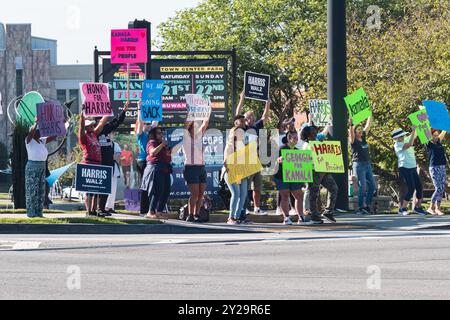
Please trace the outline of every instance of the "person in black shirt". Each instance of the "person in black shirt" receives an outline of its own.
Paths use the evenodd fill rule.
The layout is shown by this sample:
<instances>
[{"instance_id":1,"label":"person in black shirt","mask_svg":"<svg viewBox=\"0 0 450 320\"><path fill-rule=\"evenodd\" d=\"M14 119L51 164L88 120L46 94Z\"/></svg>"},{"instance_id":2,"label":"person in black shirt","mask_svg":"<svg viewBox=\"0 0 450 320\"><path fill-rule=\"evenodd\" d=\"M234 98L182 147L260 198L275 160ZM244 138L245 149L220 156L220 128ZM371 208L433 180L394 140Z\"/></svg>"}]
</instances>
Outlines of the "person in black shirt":
<instances>
[{"instance_id":1,"label":"person in black shirt","mask_svg":"<svg viewBox=\"0 0 450 320\"><path fill-rule=\"evenodd\" d=\"M128 109L130 104L128 100L124 106L124 108L120 115L115 118L106 124L101 132L98 136L101 148L102 160L102 165L111 167L115 168L114 152L113 147L113 143L110 134L118 129L119 126L124 122L126 115ZM106 204L108 199L108 195L99 195L99 216L111 216L110 212L106 211Z\"/></svg>"},{"instance_id":2,"label":"person in black shirt","mask_svg":"<svg viewBox=\"0 0 450 320\"><path fill-rule=\"evenodd\" d=\"M274 178L277 188L281 196L281 204L280 206L284 216L284 225L292 225L292 221L290 218L290 210L289 202L291 194L295 200L295 210L299 217L299 223L306 222L303 211L303 190L302 192L303 183L283 183L283 165L282 150L299 150L295 147L298 143L298 134L295 130L291 132L288 132L286 137L287 139L286 143L282 146L279 152L279 160L278 158L279 167L277 172Z\"/></svg>"},{"instance_id":3,"label":"person in black shirt","mask_svg":"<svg viewBox=\"0 0 450 320\"><path fill-rule=\"evenodd\" d=\"M376 187L372 167L369 149L369 146L366 140L367 134L369 133L373 119L371 116L367 122L366 126L364 128L360 125L354 127L352 120L349 121L349 136L351 145L353 162L353 169L356 174L359 189L358 198L359 209L356 214L370 214L374 194Z\"/></svg>"},{"instance_id":4,"label":"person in black shirt","mask_svg":"<svg viewBox=\"0 0 450 320\"><path fill-rule=\"evenodd\" d=\"M430 174L434 184L435 188L435 192L432 197L431 205L428 210L429 214L442 216L445 214L441 209L441 203L444 195L447 182L446 174L447 162L445 149L442 143L445 139L446 133L444 130L441 134L438 130L433 130L433 139L426 146L430 163Z\"/></svg>"}]
</instances>

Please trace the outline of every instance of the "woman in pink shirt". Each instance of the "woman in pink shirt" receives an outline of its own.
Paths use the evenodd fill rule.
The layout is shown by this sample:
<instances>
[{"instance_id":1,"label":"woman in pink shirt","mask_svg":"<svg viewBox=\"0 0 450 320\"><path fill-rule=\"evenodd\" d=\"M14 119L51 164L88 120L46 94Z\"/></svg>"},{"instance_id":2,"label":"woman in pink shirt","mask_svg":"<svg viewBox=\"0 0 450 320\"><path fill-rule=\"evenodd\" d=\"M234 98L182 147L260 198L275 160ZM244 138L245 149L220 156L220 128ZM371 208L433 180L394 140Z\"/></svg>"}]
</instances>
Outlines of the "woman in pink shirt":
<instances>
[{"instance_id":1,"label":"woman in pink shirt","mask_svg":"<svg viewBox=\"0 0 450 320\"><path fill-rule=\"evenodd\" d=\"M101 147L98 138L98 136L101 132L108 121L108 117L103 117L97 125L95 120L90 119L86 119L84 115L84 105L83 107L83 111L80 116L79 131L79 141L81 148L83 152L83 157L82 164L86 164L101 165L102 160L101 153ZM85 198L85 204L88 216L99 216L96 211L97 201L97 195L93 194L87 194Z\"/></svg>"}]
</instances>

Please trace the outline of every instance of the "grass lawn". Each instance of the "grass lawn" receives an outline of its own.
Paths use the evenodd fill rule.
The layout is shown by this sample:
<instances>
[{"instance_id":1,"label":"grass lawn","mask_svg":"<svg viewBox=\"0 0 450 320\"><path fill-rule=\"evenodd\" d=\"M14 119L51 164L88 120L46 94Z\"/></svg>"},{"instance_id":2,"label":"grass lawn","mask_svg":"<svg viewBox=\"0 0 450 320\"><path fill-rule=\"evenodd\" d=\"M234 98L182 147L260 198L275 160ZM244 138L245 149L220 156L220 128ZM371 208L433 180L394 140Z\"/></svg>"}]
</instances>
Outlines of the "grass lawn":
<instances>
[{"instance_id":1,"label":"grass lawn","mask_svg":"<svg viewBox=\"0 0 450 320\"><path fill-rule=\"evenodd\" d=\"M108 225L145 225L162 224L163 222L156 220L118 220L114 219L94 218L59 218L55 219L41 218L35 218L31 219L27 218L0 218L0 224L85 224Z\"/></svg>"}]
</instances>

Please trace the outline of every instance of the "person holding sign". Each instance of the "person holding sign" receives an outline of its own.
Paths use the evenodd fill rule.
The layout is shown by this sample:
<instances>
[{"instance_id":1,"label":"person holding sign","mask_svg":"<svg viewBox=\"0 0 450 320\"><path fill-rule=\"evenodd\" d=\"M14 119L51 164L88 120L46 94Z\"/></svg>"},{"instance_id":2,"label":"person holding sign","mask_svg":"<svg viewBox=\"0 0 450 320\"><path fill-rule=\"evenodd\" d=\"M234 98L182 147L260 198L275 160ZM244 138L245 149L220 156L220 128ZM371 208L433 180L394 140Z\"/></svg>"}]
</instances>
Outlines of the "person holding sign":
<instances>
[{"instance_id":1,"label":"person holding sign","mask_svg":"<svg viewBox=\"0 0 450 320\"><path fill-rule=\"evenodd\" d=\"M228 176L229 169L228 158L232 155L239 149L238 146L243 147L244 145L245 135L244 128L246 127L244 115L239 115L234 118L234 126L230 131L224 153L225 158L224 163L224 179L228 186L231 193L230 208L230 215L227 223L231 225L237 225L241 220L248 193L248 178L245 178L238 182L234 183L230 183Z\"/></svg>"},{"instance_id":2,"label":"person holding sign","mask_svg":"<svg viewBox=\"0 0 450 320\"><path fill-rule=\"evenodd\" d=\"M168 146L168 142L164 138L162 129L158 127L150 130L149 135L149 141L147 147L147 163L141 187L142 190L147 192L149 199L150 208L146 218L151 219L155 219L160 217L164 217L164 211L166 207L170 193L171 187L171 182L170 177L173 172L171 150Z\"/></svg>"},{"instance_id":3,"label":"person holding sign","mask_svg":"<svg viewBox=\"0 0 450 320\"><path fill-rule=\"evenodd\" d=\"M313 183L308 184L309 203L309 207L313 224L324 224L318 209L318 201L320 197L320 187L321 185L328 190L328 197L327 206L322 216L334 224L336 220L333 213L335 209L338 195L338 187L333 177L330 173L313 171ZM329 125L323 132L318 134L318 128L313 125L304 128L301 133L301 139L306 142L304 150L312 150L310 143L317 141L321 141L326 138L326 136L331 127Z\"/></svg>"},{"instance_id":4,"label":"person holding sign","mask_svg":"<svg viewBox=\"0 0 450 320\"><path fill-rule=\"evenodd\" d=\"M404 216L409 215L408 209L408 205L414 196L414 192L416 192L417 201L414 207L414 213L424 216L426 216L427 212L423 210L422 206L421 206L423 198L423 187L417 171L417 163L414 151L414 144L417 138L416 126L413 127L412 137L405 143L405 138L408 134L401 129L395 130L392 134L392 138L395 142L395 151L398 158L398 164L400 176L406 183L407 187L407 191L403 198L398 214Z\"/></svg>"},{"instance_id":5,"label":"person holding sign","mask_svg":"<svg viewBox=\"0 0 450 320\"><path fill-rule=\"evenodd\" d=\"M267 121L269 117L271 104L269 99L265 104L265 108L261 119L257 121L253 111L246 112L244 116L246 125L244 128L246 134L255 136L259 138L260 130L264 129L264 126ZM261 196L263 187L262 180L262 176L261 172L249 177L250 188L253 192L254 208L254 213L258 215L262 215L267 214L261 210ZM240 116L244 106L245 96L245 90L241 94L239 104L236 110L236 116Z\"/></svg>"},{"instance_id":6,"label":"person holding sign","mask_svg":"<svg viewBox=\"0 0 450 320\"><path fill-rule=\"evenodd\" d=\"M446 133L445 131L432 130L433 138L426 146L430 163L430 173L433 183L435 187L435 191L432 197L430 207L428 211L429 214L442 216L445 215L441 208L441 203L445 192L445 188L447 183L446 172L447 165L446 152L444 147L442 143L445 139Z\"/></svg>"},{"instance_id":7,"label":"person holding sign","mask_svg":"<svg viewBox=\"0 0 450 320\"><path fill-rule=\"evenodd\" d=\"M296 148L298 141L298 135L296 131L292 131L287 133L287 143L282 146L280 150L280 155L278 160L279 166L278 170L274 178L277 188L280 193L281 197L281 203L280 207L284 216L284 225L293 225L292 221L290 217L290 196L292 195L295 200L295 210L299 217L299 224L307 222L303 214L303 190L302 192L303 183L287 183L283 182L283 161L286 160L282 158L283 150L300 150Z\"/></svg>"},{"instance_id":8,"label":"person holding sign","mask_svg":"<svg viewBox=\"0 0 450 320\"><path fill-rule=\"evenodd\" d=\"M356 213L360 215L370 214L374 194L376 186L373 174L371 159L370 157L369 146L366 140L367 134L369 133L373 120L372 115L368 120L366 125L363 129L362 125L353 126L353 122L351 118L349 121L349 137L352 151L353 165L353 169L357 177L359 189L358 199L359 209Z\"/></svg>"},{"instance_id":9,"label":"person holding sign","mask_svg":"<svg viewBox=\"0 0 450 320\"><path fill-rule=\"evenodd\" d=\"M143 179L146 166L147 166L147 147L149 139L149 133L151 129L158 127L159 123L158 121L148 122L144 122L138 115L136 124L135 131L137 142L139 148L139 152L137 156L137 167L139 175L139 180L141 184ZM142 190L140 208L140 215L144 216L148 213L149 209L149 200L148 195L146 191ZM142 106L142 100L138 104L138 114L140 114Z\"/></svg>"},{"instance_id":10,"label":"person holding sign","mask_svg":"<svg viewBox=\"0 0 450 320\"><path fill-rule=\"evenodd\" d=\"M183 147L185 158L185 163L184 176L190 193L189 206L189 216L187 219L188 222L198 222L200 210L203 204L204 195L206 188L206 184L207 174L205 166L203 141L203 137L209 125L209 119L202 122L196 121L187 121L185 124L185 134L183 143Z\"/></svg>"},{"instance_id":11,"label":"person holding sign","mask_svg":"<svg viewBox=\"0 0 450 320\"><path fill-rule=\"evenodd\" d=\"M116 131L120 125L122 125L125 120L127 111L130 105L130 101L126 101L124 107L123 111L116 117L111 120L104 125L101 131L98 136L99 141L101 149L101 153L102 165L112 167L113 169L113 174L115 174L114 170L115 170L114 152L113 143L110 134ZM106 216L111 216L111 214L106 210L106 206L108 195L99 195L99 212Z\"/></svg>"},{"instance_id":12,"label":"person holding sign","mask_svg":"<svg viewBox=\"0 0 450 320\"><path fill-rule=\"evenodd\" d=\"M55 140L57 137L49 137L45 138L41 137L36 118L36 123L31 127L25 141L28 158L25 170L25 188L26 200L27 216L30 218L38 218L43 217L43 213L45 197L46 179L46 163L48 155L48 151L45 145Z\"/></svg>"},{"instance_id":13,"label":"person holding sign","mask_svg":"<svg viewBox=\"0 0 450 320\"><path fill-rule=\"evenodd\" d=\"M98 138L99 135L102 131L108 120L107 116L103 117L98 124L94 119L86 119L84 115L84 104L83 107L83 111L80 115L79 130L79 141L83 154L82 164L102 165L102 158L101 147ZM96 212L97 202L97 195L93 194L87 194L85 198L85 204L87 212L87 216L95 216L104 217L105 215Z\"/></svg>"}]
</instances>

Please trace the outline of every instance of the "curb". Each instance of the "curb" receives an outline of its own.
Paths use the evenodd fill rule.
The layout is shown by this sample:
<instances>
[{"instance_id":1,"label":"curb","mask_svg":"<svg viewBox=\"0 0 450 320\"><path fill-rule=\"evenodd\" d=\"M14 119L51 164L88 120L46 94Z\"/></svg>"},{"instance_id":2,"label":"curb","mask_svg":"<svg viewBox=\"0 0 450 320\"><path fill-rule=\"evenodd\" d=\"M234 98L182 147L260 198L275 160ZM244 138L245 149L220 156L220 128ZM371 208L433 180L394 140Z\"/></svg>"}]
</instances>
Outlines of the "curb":
<instances>
[{"instance_id":1,"label":"curb","mask_svg":"<svg viewBox=\"0 0 450 320\"><path fill-rule=\"evenodd\" d=\"M45 224L6 224L0 225L0 234L90 234L110 235L115 234L121 235L128 234L227 234L250 233L261 233L264 231L250 230L216 226L180 225L172 223L166 223L158 225L103 225L81 224L55 224L51 225Z\"/></svg>"}]
</instances>

